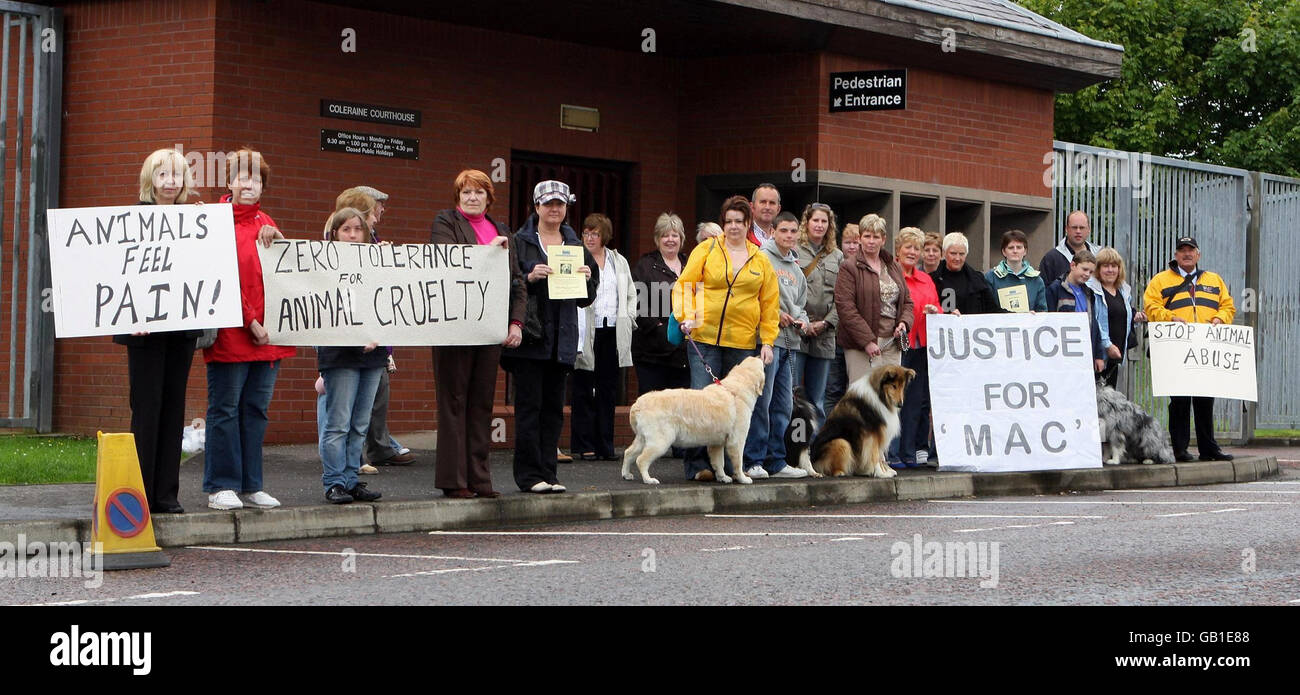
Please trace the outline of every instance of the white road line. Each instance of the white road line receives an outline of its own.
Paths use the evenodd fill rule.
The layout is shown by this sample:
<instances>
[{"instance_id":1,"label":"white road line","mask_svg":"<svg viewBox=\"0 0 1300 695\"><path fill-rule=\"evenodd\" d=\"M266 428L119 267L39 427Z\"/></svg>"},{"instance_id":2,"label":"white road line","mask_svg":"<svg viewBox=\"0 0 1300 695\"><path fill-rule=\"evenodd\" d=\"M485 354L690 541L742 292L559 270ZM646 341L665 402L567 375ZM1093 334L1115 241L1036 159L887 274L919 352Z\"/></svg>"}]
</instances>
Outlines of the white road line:
<instances>
[{"instance_id":1,"label":"white road line","mask_svg":"<svg viewBox=\"0 0 1300 695\"><path fill-rule=\"evenodd\" d=\"M865 540L861 537L857 537L852 536L848 537L837 538L831 539L831 542L852 541L856 541Z\"/></svg>"},{"instance_id":2,"label":"white road line","mask_svg":"<svg viewBox=\"0 0 1300 695\"><path fill-rule=\"evenodd\" d=\"M1291 600L1287 602L1289 603L1300 603L1300 599L1294 599L1296 600Z\"/></svg>"},{"instance_id":3,"label":"white road line","mask_svg":"<svg viewBox=\"0 0 1300 695\"><path fill-rule=\"evenodd\" d=\"M735 551L755 548L758 546L730 546L732 547L714 548L709 548L699 549L699 552L716 552Z\"/></svg>"},{"instance_id":4,"label":"white road line","mask_svg":"<svg viewBox=\"0 0 1300 695\"><path fill-rule=\"evenodd\" d=\"M424 559L479 562L522 563L530 561L517 559L483 558L434 555L400 554L366 553L358 553L339 551L313 551L274 549L231 548L225 547L203 546L187 546L186 549L220 551L262 553L314 555L337 557L345 556L352 557L386 558L409 559Z\"/></svg>"},{"instance_id":5,"label":"white road line","mask_svg":"<svg viewBox=\"0 0 1300 695\"><path fill-rule=\"evenodd\" d=\"M382 578L405 578L421 576L429 576L460 572L474 572L507 568L544 566L560 564L578 564L578 561L566 560L543 560L539 561L521 561L515 564L507 565L494 565L470 568L453 568L389 575Z\"/></svg>"},{"instance_id":6,"label":"white road line","mask_svg":"<svg viewBox=\"0 0 1300 695\"><path fill-rule=\"evenodd\" d=\"M783 536L802 537L842 537L844 532L827 533L805 532L593 532L571 531L431 531L429 535L517 536L643 536L666 537L757 537L768 536L779 537ZM855 533L859 536L883 536L887 533Z\"/></svg>"},{"instance_id":7,"label":"white road line","mask_svg":"<svg viewBox=\"0 0 1300 695\"><path fill-rule=\"evenodd\" d=\"M995 504L1046 505L1050 504L1071 505L1126 505L1130 506L1149 505L1204 505L1223 504L1223 501L1121 501L1108 500L1104 501L1080 500L1009 501L990 500L927 500L932 503L957 504ZM1232 504L1265 505L1291 505L1291 502L1271 501L1247 501L1235 500Z\"/></svg>"},{"instance_id":8,"label":"white road line","mask_svg":"<svg viewBox=\"0 0 1300 695\"><path fill-rule=\"evenodd\" d=\"M1106 518L1102 516L1056 515L945 515L907 514L704 514L708 518L787 519L844 519L853 518L886 519L896 518L901 519L974 519L979 518L1002 519L1014 519L1063 518L1067 519L1088 518Z\"/></svg>"},{"instance_id":9,"label":"white road line","mask_svg":"<svg viewBox=\"0 0 1300 695\"><path fill-rule=\"evenodd\" d=\"M101 603L107 603L131 600L148 600L166 598L177 596L188 596L197 595L201 592L189 591L174 591L170 592L148 593L116 598L72 600L66 601L30 604L23 604L30 606L62 606L83 605Z\"/></svg>"},{"instance_id":10,"label":"white road line","mask_svg":"<svg viewBox=\"0 0 1300 695\"><path fill-rule=\"evenodd\" d=\"M1251 485L1300 485L1300 481L1250 481L1242 484Z\"/></svg>"},{"instance_id":11,"label":"white road line","mask_svg":"<svg viewBox=\"0 0 1300 695\"><path fill-rule=\"evenodd\" d=\"M1072 521L1053 521L1052 524L1015 524L1008 526L990 526L985 529L958 529L953 531L954 534L971 534L977 531L999 531L1003 529L1037 529L1044 526L1068 526L1075 523Z\"/></svg>"},{"instance_id":12,"label":"white road line","mask_svg":"<svg viewBox=\"0 0 1300 695\"><path fill-rule=\"evenodd\" d=\"M1215 514L1240 511L1245 511L1245 508L1228 508L1224 509L1203 511L1153 515L1156 517L1162 517L1166 518L1173 517L1181 517L1206 514Z\"/></svg>"},{"instance_id":13,"label":"white road line","mask_svg":"<svg viewBox=\"0 0 1300 695\"><path fill-rule=\"evenodd\" d=\"M1188 494L1300 494L1300 490L1250 490L1228 489L1204 490L1176 489L1143 489L1139 490L1126 489L1122 490L1107 490L1103 492L1112 493L1165 493Z\"/></svg>"}]
</instances>

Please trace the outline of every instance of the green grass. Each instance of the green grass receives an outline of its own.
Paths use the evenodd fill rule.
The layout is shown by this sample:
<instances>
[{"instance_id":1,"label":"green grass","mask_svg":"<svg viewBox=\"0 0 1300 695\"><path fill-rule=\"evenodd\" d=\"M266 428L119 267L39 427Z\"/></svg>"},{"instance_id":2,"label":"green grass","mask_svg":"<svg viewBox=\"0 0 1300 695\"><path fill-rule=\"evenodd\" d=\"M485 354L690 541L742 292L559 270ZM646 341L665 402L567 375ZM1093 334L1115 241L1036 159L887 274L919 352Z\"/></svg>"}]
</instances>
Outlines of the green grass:
<instances>
[{"instance_id":1,"label":"green grass","mask_svg":"<svg viewBox=\"0 0 1300 695\"><path fill-rule=\"evenodd\" d=\"M1300 430L1296 429L1256 429L1254 436L1257 438L1300 438Z\"/></svg>"},{"instance_id":2,"label":"green grass","mask_svg":"<svg viewBox=\"0 0 1300 695\"><path fill-rule=\"evenodd\" d=\"M62 483L91 483L95 481L96 463L96 439L91 437L12 435L0 435L0 485Z\"/></svg>"}]
</instances>

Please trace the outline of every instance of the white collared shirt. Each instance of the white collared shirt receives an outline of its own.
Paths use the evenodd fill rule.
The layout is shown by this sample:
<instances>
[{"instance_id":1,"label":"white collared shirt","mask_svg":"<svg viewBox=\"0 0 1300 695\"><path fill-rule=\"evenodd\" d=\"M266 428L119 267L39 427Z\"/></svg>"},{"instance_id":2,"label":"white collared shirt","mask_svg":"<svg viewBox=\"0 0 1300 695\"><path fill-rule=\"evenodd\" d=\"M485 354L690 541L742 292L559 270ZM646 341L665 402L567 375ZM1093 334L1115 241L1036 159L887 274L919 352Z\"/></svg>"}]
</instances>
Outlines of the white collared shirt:
<instances>
[{"instance_id":1,"label":"white collared shirt","mask_svg":"<svg viewBox=\"0 0 1300 695\"><path fill-rule=\"evenodd\" d=\"M753 230L754 236L758 239L759 243L760 247L774 236L767 233L755 222L753 225Z\"/></svg>"},{"instance_id":2,"label":"white collared shirt","mask_svg":"<svg viewBox=\"0 0 1300 695\"><path fill-rule=\"evenodd\" d=\"M596 327L614 327L618 314L618 290L617 275L611 250L606 247L604 268L600 271L597 295L593 304L593 313Z\"/></svg>"}]
</instances>

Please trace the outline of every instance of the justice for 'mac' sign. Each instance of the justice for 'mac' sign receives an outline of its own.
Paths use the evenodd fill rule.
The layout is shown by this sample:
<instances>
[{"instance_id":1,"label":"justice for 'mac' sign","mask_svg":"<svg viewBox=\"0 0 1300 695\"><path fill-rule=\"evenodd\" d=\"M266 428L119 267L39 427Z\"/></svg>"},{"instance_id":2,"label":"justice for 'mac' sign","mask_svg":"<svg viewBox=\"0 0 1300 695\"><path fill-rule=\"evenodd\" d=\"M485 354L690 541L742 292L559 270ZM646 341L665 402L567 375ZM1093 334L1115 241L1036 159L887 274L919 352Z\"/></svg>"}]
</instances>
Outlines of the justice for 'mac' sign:
<instances>
[{"instance_id":1,"label":"justice for 'mac' sign","mask_svg":"<svg viewBox=\"0 0 1300 695\"><path fill-rule=\"evenodd\" d=\"M260 247L265 293L265 325L273 344L308 346L359 346L375 341L382 345L488 345L504 341L508 329L509 291L508 252L500 247L475 245L367 244L311 240L276 240L270 249Z\"/></svg>"},{"instance_id":2,"label":"justice for 'mac' sign","mask_svg":"<svg viewBox=\"0 0 1300 695\"><path fill-rule=\"evenodd\" d=\"M997 472L1101 467L1094 371L1088 317L1081 313L1041 313L956 316L940 314L927 317L927 337L930 387L935 433L941 471Z\"/></svg>"},{"instance_id":3,"label":"justice for 'mac' sign","mask_svg":"<svg viewBox=\"0 0 1300 695\"><path fill-rule=\"evenodd\" d=\"M1258 402L1254 335L1252 327L1235 325L1198 323L1153 322L1148 325L1152 372L1152 393L1156 396L1204 396L1230 398Z\"/></svg>"},{"instance_id":4,"label":"justice for 'mac' sign","mask_svg":"<svg viewBox=\"0 0 1300 695\"><path fill-rule=\"evenodd\" d=\"M230 204L141 206L53 209L47 211L56 338L93 336L239 326L243 324L232 214Z\"/></svg>"}]
</instances>

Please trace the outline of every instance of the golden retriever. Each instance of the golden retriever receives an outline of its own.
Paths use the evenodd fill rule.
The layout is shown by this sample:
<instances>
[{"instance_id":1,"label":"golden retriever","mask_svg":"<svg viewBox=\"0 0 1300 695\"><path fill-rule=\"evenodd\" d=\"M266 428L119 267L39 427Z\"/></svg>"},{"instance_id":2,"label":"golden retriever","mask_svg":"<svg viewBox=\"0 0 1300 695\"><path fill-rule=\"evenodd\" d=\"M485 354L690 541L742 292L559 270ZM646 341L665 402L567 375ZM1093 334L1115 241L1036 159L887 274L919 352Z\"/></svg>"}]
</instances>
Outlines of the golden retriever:
<instances>
[{"instance_id":1,"label":"golden retriever","mask_svg":"<svg viewBox=\"0 0 1300 695\"><path fill-rule=\"evenodd\" d=\"M724 473L724 452L730 456L736 470L736 479L743 484L750 484L753 480L743 472L743 450L754 406L765 385L764 365L758 357L748 357L730 371L721 381L701 389L669 389L642 394L628 411L635 438L624 454L622 478L633 480L631 468L634 459L644 484L659 484L658 480L649 476L649 466L673 446L687 447L706 446L716 479L726 484L733 480Z\"/></svg>"}]
</instances>

